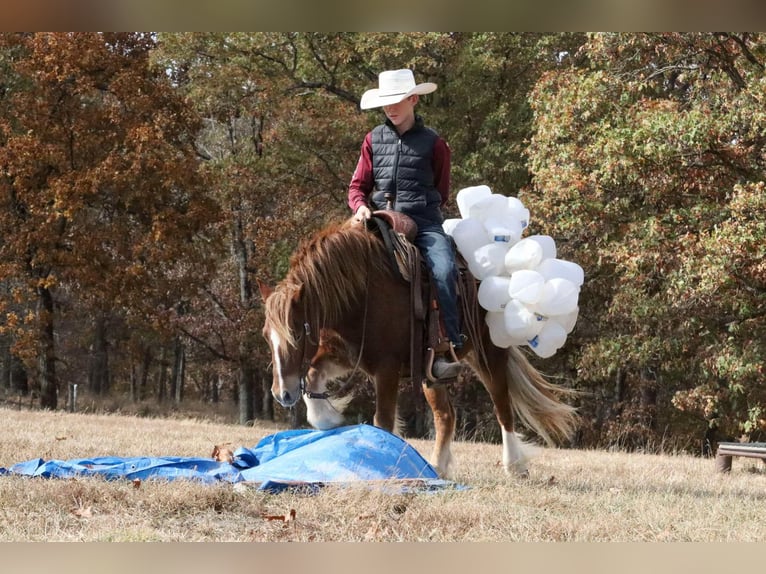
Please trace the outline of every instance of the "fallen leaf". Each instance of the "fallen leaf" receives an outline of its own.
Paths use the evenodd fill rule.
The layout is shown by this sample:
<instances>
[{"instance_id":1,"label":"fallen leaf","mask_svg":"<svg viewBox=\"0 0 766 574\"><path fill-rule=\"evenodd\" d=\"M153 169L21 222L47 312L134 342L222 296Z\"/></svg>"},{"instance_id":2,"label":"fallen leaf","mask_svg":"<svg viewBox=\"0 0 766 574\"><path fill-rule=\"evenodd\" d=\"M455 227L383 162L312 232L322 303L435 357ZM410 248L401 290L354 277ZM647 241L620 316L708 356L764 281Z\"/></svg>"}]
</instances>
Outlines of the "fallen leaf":
<instances>
[{"instance_id":1,"label":"fallen leaf","mask_svg":"<svg viewBox=\"0 0 766 574\"><path fill-rule=\"evenodd\" d=\"M234 459L233 451L227 446L231 443L227 443L220 445L215 445L211 457L218 462L226 462L231 464Z\"/></svg>"},{"instance_id":2,"label":"fallen leaf","mask_svg":"<svg viewBox=\"0 0 766 574\"><path fill-rule=\"evenodd\" d=\"M287 522L294 521L296 517L296 509L290 509L289 514L285 515L270 515L262 514L261 517L266 520L271 521L278 521Z\"/></svg>"},{"instance_id":3,"label":"fallen leaf","mask_svg":"<svg viewBox=\"0 0 766 574\"><path fill-rule=\"evenodd\" d=\"M55 440L60 441L67 440L68 437L64 436L57 436L56 435Z\"/></svg>"},{"instance_id":4,"label":"fallen leaf","mask_svg":"<svg viewBox=\"0 0 766 574\"><path fill-rule=\"evenodd\" d=\"M78 507L71 510L72 514L79 518L92 518L92 507L88 506L89 507Z\"/></svg>"},{"instance_id":5,"label":"fallen leaf","mask_svg":"<svg viewBox=\"0 0 766 574\"><path fill-rule=\"evenodd\" d=\"M553 475L548 478L547 483L548 486L552 486L558 484L558 482L555 476L554 477Z\"/></svg>"},{"instance_id":6,"label":"fallen leaf","mask_svg":"<svg viewBox=\"0 0 766 574\"><path fill-rule=\"evenodd\" d=\"M141 486L141 480L139 479L133 479L132 483L134 488L135 489L139 489Z\"/></svg>"}]
</instances>

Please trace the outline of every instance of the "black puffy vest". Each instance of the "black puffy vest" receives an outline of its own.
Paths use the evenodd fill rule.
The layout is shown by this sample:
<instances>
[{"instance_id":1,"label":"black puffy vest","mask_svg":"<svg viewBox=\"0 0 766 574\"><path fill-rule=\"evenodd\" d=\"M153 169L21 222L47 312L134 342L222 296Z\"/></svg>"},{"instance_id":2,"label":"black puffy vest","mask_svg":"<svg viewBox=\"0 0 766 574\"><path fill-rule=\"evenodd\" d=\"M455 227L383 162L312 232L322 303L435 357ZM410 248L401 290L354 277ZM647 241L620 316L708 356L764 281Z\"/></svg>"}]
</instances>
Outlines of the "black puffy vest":
<instances>
[{"instance_id":1,"label":"black puffy vest","mask_svg":"<svg viewBox=\"0 0 766 574\"><path fill-rule=\"evenodd\" d=\"M432 168L432 159L434 147L438 134L432 129L425 127L421 118L417 116L415 125L401 137L393 126L389 123L378 126L372 130L372 164L375 188L372 194L372 203L376 209L386 209L385 192L391 192L395 194L394 210L402 213L440 223L444 221L440 208L441 196L434 184L434 176Z\"/></svg>"}]
</instances>

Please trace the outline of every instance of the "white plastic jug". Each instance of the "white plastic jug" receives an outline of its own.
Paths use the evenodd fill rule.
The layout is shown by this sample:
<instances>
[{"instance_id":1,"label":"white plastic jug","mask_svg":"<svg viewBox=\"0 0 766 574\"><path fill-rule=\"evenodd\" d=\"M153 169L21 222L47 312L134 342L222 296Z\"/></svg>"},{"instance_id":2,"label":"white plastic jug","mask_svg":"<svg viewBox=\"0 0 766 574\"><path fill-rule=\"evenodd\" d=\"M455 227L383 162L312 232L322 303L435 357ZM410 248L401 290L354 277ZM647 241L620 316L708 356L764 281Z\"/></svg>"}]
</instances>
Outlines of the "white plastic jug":
<instances>
[{"instance_id":1,"label":"white plastic jug","mask_svg":"<svg viewBox=\"0 0 766 574\"><path fill-rule=\"evenodd\" d=\"M540 299L545 281L541 274L533 270L523 269L513 272L510 277L509 292L511 297L518 300L527 305L535 305Z\"/></svg>"},{"instance_id":2,"label":"white plastic jug","mask_svg":"<svg viewBox=\"0 0 766 574\"><path fill-rule=\"evenodd\" d=\"M452 231L452 236L461 254L468 260L472 257L474 252L482 246L489 243L489 238L483 225L480 221L473 219L461 219L455 226Z\"/></svg>"},{"instance_id":3,"label":"white plastic jug","mask_svg":"<svg viewBox=\"0 0 766 574\"><path fill-rule=\"evenodd\" d=\"M550 280L554 278L563 278L570 281L580 288L584 281L584 272L581 266L576 263L560 259L546 259L541 262L536 270L544 276L546 280Z\"/></svg>"},{"instance_id":4,"label":"white plastic jug","mask_svg":"<svg viewBox=\"0 0 766 574\"><path fill-rule=\"evenodd\" d=\"M505 255L504 262L506 273L511 274L519 270L536 268L541 263L543 252L541 245L537 242L528 238L523 238L511 247Z\"/></svg>"},{"instance_id":5,"label":"white plastic jug","mask_svg":"<svg viewBox=\"0 0 766 574\"><path fill-rule=\"evenodd\" d=\"M511 297L509 291L510 277L505 276L491 275L482 280L478 289L478 301L481 306L488 311L501 311L505 306Z\"/></svg>"},{"instance_id":6,"label":"white plastic jug","mask_svg":"<svg viewBox=\"0 0 766 574\"><path fill-rule=\"evenodd\" d=\"M446 220L442 223L442 227L446 234L452 236L453 230L461 220L460 218L451 218Z\"/></svg>"},{"instance_id":7,"label":"white plastic jug","mask_svg":"<svg viewBox=\"0 0 766 574\"><path fill-rule=\"evenodd\" d=\"M567 334L571 333L576 323L579 313L579 307L576 307L574 310L567 314L561 315L557 315L548 317L549 321L554 321L560 324L564 329Z\"/></svg>"},{"instance_id":8,"label":"white plastic jug","mask_svg":"<svg viewBox=\"0 0 766 574\"><path fill-rule=\"evenodd\" d=\"M505 243L508 248L518 242L521 236L521 229L517 221L492 216L487 218L484 223L484 226L487 231L490 240L500 243Z\"/></svg>"},{"instance_id":9,"label":"white plastic jug","mask_svg":"<svg viewBox=\"0 0 766 574\"><path fill-rule=\"evenodd\" d=\"M505 325L504 312L500 311L498 312L490 312L486 313L485 318L489 331L490 338L493 344L500 348L507 348L516 343L513 337L510 336L506 330Z\"/></svg>"},{"instance_id":10,"label":"white plastic jug","mask_svg":"<svg viewBox=\"0 0 766 574\"><path fill-rule=\"evenodd\" d=\"M506 333L515 341L525 342L535 336L541 330L543 322L538 320L538 317L525 305L520 301L516 299L511 299L506 305L504 312L504 322Z\"/></svg>"},{"instance_id":11,"label":"white plastic jug","mask_svg":"<svg viewBox=\"0 0 766 574\"><path fill-rule=\"evenodd\" d=\"M559 278L554 278L548 281L545 281L539 297L535 304L535 311L542 315L547 316L565 315L570 313L577 308L579 296L579 287L567 279Z\"/></svg>"},{"instance_id":12,"label":"white plastic jug","mask_svg":"<svg viewBox=\"0 0 766 574\"><path fill-rule=\"evenodd\" d=\"M485 185L465 187L459 191L456 196L456 201L460 214L463 219L469 219L469 210L472 205L481 199L488 197L492 194L491 189Z\"/></svg>"},{"instance_id":13,"label":"white plastic jug","mask_svg":"<svg viewBox=\"0 0 766 574\"><path fill-rule=\"evenodd\" d=\"M556 249L555 240L551 237L547 235L531 235L526 238L539 244L542 250L542 255L541 262L551 258L556 258Z\"/></svg>"},{"instance_id":14,"label":"white plastic jug","mask_svg":"<svg viewBox=\"0 0 766 574\"><path fill-rule=\"evenodd\" d=\"M563 346L566 340L567 335L563 327L555 321L545 321L545 324L538 334L527 343L540 358L547 358L553 356L559 348Z\"/></svg>"},{"instance_id":15,"label":"white plastic jug","mask_svg":"<svg viewBox=\"0 0 766 574\"><path fill-rule=\"evenodd\" d=\"M507 199L507 205L508 211L511 217L519 221L521 226L522 231L529 225L530 219L530 212L517 197L509 196Z\"/></svg>"},{"instance_id":16,"label":"white plastic jug","mask_svg":"<svg viewBox=\"0 0 766 574\"><path fill-rule=\"evenodd\" d=\"M501 218L507 209L507 197L501 194L491 194L490 196L482 198L471 205L468 210L469 217L483 221L492 216L500 214Z\"/></svg>"},{"instance_id":17,"label":"white plastic jug","mask_svg":"<svg viewBox=\"0 0 766 574\"><path fill-rule=\"evenodd\" d=\"M466 258L470 270L476 279L483 280L490 276L502 274L504 267L504 259L507 247L501 244L491 243L482 246L475 250L471 256Z\"/></svg>"}]
</instances>

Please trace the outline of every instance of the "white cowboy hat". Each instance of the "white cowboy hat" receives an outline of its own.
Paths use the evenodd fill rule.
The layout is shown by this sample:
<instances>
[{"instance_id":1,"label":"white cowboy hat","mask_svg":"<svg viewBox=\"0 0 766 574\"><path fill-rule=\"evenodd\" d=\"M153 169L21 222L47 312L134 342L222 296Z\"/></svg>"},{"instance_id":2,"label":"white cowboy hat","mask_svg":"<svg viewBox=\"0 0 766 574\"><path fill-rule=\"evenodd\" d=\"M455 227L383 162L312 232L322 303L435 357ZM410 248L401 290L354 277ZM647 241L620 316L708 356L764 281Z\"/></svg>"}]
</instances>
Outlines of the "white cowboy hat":
<instances>
[{"instance_id":1,"label":"white cowboy hat","mask_svg":"<svg viewBox=\"0 0 766 574\"><path fill-rule=\"evenodd\" d=\"M395 104L414 94L421 95L431 93L437 89L437 84L428 82L416 84L412 70L407 69L392 70L379 73L379 88L367 90L362 96L360 104L361 109L367 109Z\"/></svg>"}]
</instances>

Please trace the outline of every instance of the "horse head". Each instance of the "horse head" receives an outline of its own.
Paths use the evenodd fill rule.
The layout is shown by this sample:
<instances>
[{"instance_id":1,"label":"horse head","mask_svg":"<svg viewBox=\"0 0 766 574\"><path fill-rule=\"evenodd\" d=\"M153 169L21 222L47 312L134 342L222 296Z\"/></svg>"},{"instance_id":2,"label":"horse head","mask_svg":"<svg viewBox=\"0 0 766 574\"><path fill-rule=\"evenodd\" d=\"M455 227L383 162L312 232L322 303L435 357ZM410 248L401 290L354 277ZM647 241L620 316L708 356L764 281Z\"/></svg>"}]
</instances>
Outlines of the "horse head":
<instances>
[{"instance_id":1,"label":"horse head","mask_svg":"<svg viewBox=\"0 0 766 574\"><path fill-rule=\"evenodd\" d=\"M310 324L305 316L305 310L301 302L301 289L282 287L276 290L258 281L265 308L265 319L262 333L269 345L272 357L272 396L284 407L292 407L301 397L305 377L309 363L317 348L319 333L312 333Z\"/></svg>"},{"instance_id":2,"label":"horse head","mask_svg":"<svg viewBox=\"0 0 766 574\"><path fill-rule=\"evenodd\" d=\"M306 376L306 390L316 394L326 393L328 383L348 373L354 369L354 365L350 356L351 350L346 342L334 331L327 329L322 329L317 351L312 356Z\"/></svg>"}]
</instances>

